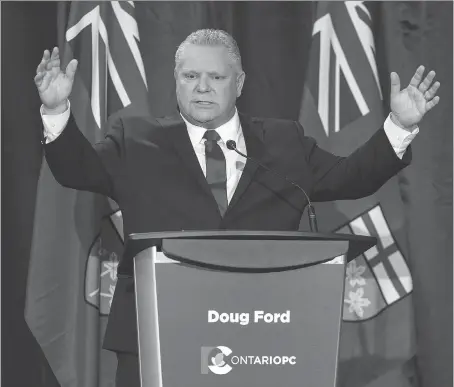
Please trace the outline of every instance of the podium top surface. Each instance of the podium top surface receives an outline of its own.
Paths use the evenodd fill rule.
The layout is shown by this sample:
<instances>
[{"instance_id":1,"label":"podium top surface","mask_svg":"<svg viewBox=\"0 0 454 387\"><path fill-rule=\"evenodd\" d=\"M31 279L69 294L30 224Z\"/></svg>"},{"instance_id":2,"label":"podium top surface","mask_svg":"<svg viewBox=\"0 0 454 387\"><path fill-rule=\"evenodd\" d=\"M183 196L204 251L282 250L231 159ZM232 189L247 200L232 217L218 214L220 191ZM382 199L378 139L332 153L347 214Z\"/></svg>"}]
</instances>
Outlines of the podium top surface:
<instances>
[{"instance_id":1,"label":"podium top surface","mask_svg":"<svg viewBox=\"0 0 454 387\"><path fill-rule=\"evenodd\" d=\"M330 255L344 246L348 262L376 244L376 237L354 235L350 234L315 233L291 231L212 230L192 231L170 231L130 234L126 244L125 252L118 268L118 274L128 276L132 274L134 257L144 250L154 246L168 253L178 260L189 263L199 263L214 266L223 266L232 268L238 265L248 268L247 262L234 259L236 253L246 248L251 252L251 242L260 256L260 265L255 258L253 267L268 265L276 271L281 267L290 267L295 266L295 258L289 257L291 251L307 250L312 259L299 259L301 266L312 264L328 259ZM280 259L280 266L263 257L271 250L281 253L285 257ZM227 264L218 264L210 257L224 254L230 260L220 257ZM203 256L197 256L202 251L211 256L204 260ZM256 243L260 240L264 243Z\"/></svg>"}]
</instances>

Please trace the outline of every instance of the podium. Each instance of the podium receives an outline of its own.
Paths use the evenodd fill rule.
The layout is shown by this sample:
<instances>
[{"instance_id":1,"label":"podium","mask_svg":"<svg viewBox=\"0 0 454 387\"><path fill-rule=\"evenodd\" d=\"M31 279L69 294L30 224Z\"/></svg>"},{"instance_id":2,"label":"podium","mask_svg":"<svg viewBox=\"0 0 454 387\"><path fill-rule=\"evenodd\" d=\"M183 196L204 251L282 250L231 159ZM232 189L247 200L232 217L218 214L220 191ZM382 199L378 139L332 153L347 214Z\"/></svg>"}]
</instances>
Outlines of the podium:
<instances>
[{"instance_id":1,"label":"podium","mask_svg":"<svg viewBox=\"0 0 454 387\"><path fill-rule=\"evenodd\" d=\"M118 276L134 276L136 304L141 387L335 387L346 263L376 244L376 238L356 235L294 232L230 231L182 231L134 234L130 235L123 258L118 268Z\"/></svg>"}]
</instances>

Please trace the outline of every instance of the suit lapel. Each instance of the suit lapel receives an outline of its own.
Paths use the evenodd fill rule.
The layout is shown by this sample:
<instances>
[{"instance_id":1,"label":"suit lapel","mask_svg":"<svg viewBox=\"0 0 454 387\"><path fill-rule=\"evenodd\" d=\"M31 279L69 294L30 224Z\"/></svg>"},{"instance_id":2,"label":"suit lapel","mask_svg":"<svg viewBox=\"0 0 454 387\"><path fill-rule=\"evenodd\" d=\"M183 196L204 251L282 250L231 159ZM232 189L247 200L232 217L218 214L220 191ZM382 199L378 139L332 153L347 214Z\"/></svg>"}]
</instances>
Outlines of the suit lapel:
<instances>
[{"instance_id":1,"label":"suit lapel","mask_svg":"<svg viewBox=\"0 0 454 387\"><path fill-rule=\"evenodd\" d=\"M247 155L261 162L263 161L264 146L263 139L262 122L250 120L251 118L242 114L239 114L242 129L246 145ZM244 193L251 182L254 175L258 167L257 163L248 159L247 161L236 189L227 209L226 215Z\"/></svg>"}]
</instances>

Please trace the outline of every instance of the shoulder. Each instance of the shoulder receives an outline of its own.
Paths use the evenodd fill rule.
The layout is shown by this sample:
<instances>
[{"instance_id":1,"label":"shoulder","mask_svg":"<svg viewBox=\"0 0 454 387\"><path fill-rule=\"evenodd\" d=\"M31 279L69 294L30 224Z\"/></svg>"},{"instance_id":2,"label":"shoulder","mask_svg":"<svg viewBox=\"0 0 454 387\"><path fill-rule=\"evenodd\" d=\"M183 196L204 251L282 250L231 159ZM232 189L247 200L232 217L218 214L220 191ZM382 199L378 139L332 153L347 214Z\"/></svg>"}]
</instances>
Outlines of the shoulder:
<instances>
[{"instance_id":1,"label":"shoulder","mask_svg":"<svg viewBox=\"0 0 454 387\"><path fill-rule=\"evenodd\" d=\"M296 121L288 119L263 117L251 116L240 114L240 120L244 131L249 127L261 137L265 140L273 141L277 141L285 143L299 141L302 135L302 126Z\"/></svg>"},{"instance_id":2,"label":"shoulder","mask_svg":"<svg viewBox=\"0 0 454 387\"><path fill-rule=\"evenodd\" d=\"M125 129L129 129L146 126L147 127L160 127L161 125L158 119L149 115L137 115L123 114L120 112L118 112L109 117L109 126L121 126Z\"/></svg>"},{"instance_id":3,"label":"shoulder","mask_svg":"<svg viewBox=\"0 0 454 387\"><path fill-rule=\"evenodd\" d=\"M259 133L261 138L262 138L267 142L275 144L280 144L284 147L289 147L302 146L306 148L311 149L316 143L313 138L305 136L303 127L298 121L289 119L249 116L244 114L240 114L241 121L250 124L248 126L254 129L256 133Z\"/></svg>"},{"instance_id":4,"label":"shoulder","mask_svg":"<svg viewBox=\"0 0 454 387\"><path fill-rule=\"evenodd\" d=\"M109 117L109 132L122 132L125 137L137 138L148 137L151 135L164 134L169 127L180 125L184 123L180 116L173 116L157 118L149 115L126 114L120 111Z\"/></svg>"},{"instance_id":5,"label":"shoulder","mask_svg":"<svg viewBox=\"0 0 454 387\"><path fill-rule=\"evenodd\" d=\"M240 120L242 122L247 122L252 124L259 125L262 129L266 131L283 130L288 130L295 131L299 125L296 121L288 119L263 117L255 116L250 116L239 112Z\"/></svg>"}]
</instances>

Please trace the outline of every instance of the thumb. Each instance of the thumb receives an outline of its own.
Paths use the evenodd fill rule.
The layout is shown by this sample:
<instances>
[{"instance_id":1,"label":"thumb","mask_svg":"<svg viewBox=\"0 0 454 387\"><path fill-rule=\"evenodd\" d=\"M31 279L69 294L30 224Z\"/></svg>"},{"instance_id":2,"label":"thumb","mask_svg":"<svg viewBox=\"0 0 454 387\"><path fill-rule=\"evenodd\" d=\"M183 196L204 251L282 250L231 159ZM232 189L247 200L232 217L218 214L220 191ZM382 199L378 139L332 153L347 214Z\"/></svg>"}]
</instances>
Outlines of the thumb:
<instances>
[{"instance_id":1,"label":"thumb","mask_svg":"<svg viewBox=\"0 0 454 387\"><path fill-rule=\"evenodd\" d=\"M391 82L391 87L390 91L391 97L394 95L398 94L400 91L400 79L397 73L395 72L391 72L390 76Z\"/></svg>"},{"instance_id":2,"label":"thumb","mask_svg":"<svg viewBox=\"0 0 454 387\"><path fill-rule=\"evenodd\" d=\"M72 81L74 80L76 70L77 70L78 61L75 59L74 59L70 61L66 68L66 72L65 73L68 78Z\"/></svg>"}]
</instances>

